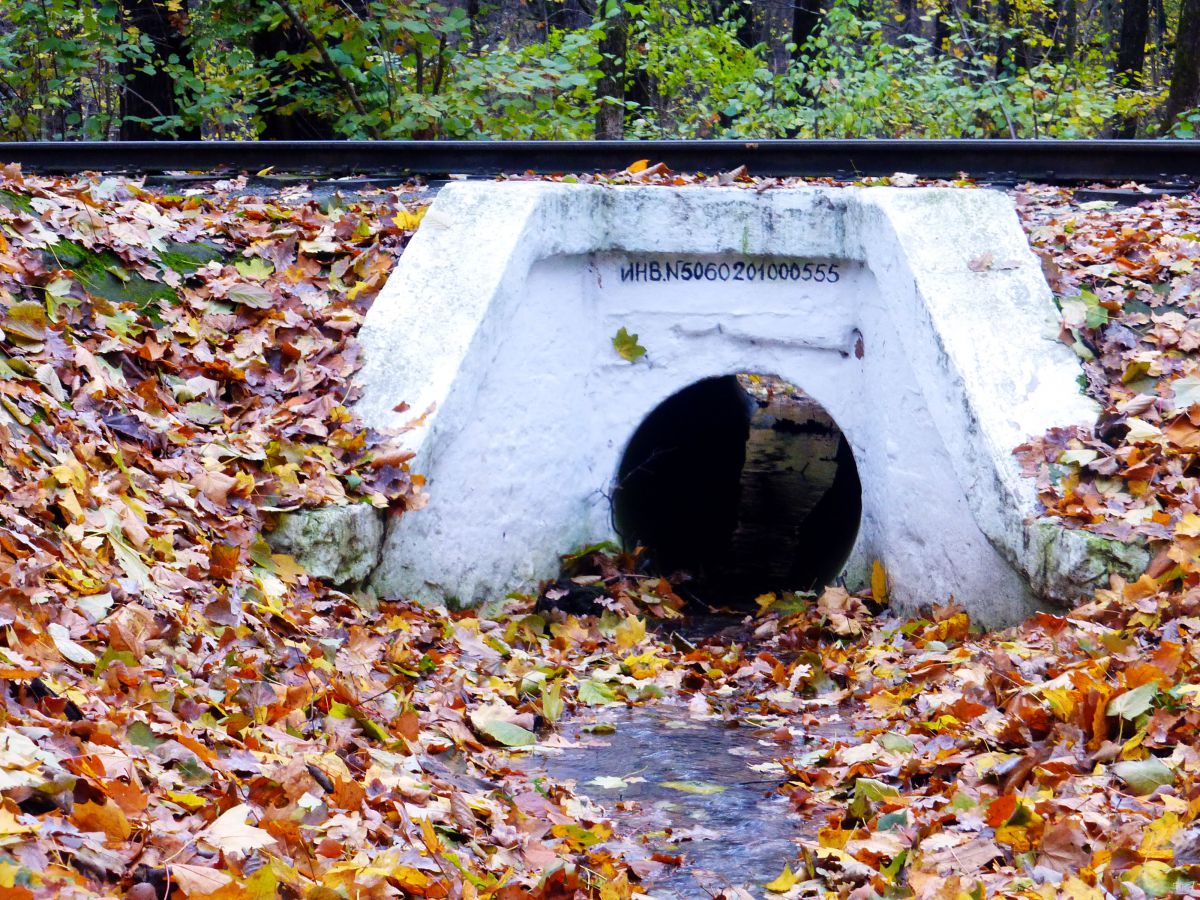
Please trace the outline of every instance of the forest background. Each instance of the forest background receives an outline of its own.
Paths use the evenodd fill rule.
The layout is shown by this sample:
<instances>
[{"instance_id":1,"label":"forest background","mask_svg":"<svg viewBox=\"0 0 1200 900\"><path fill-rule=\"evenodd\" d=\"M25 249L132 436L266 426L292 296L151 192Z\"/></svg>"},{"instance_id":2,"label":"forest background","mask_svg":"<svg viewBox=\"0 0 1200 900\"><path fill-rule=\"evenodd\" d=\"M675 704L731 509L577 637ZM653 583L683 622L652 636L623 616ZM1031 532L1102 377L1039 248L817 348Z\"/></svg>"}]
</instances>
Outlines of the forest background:
<instances>
[{"instance_id":1,"label":"forest background","mask_svg":"<svg viewBox=\"0 0 1200 900\"><path fill-rule=\"evenodd\" d=\"M1196 137L1200 120L1200 0L467 0L6 0L0 7L0 137L11 140L129 139L508 138L513 139L859 137L991 138Z\"/></svg>"}]
</instances>

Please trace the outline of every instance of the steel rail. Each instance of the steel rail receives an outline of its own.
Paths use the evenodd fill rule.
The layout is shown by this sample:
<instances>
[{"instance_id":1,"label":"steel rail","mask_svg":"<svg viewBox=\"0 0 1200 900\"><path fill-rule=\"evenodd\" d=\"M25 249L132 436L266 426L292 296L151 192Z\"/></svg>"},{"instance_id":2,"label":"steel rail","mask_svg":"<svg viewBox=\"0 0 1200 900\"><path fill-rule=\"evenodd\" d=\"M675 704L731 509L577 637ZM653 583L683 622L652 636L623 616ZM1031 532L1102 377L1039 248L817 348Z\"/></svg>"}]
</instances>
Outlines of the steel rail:
<instances>
[{"instance_id":1,"label":"steel rail","mask_svg":"<svg viewBox=\"0 0 1200 900\"><path fill-rule=\"evenodd\" d=\"M489 176L530 172L542 174L617 171L640 159L662 162L675 171L715 174L745 165L752 175L851 178L905 172L928 178L953 178L963 173L982 181L1000 182L1035 181L1066 184L1131 181L1180 186L1200 184L1200 141L837 140L687 141L260 141L0 142L0 164L18 162L28 171L49 173L102 172L156 173L234 171L336 175L382 173L443 177L448 175Z\"/></svg>"}]
</instances>

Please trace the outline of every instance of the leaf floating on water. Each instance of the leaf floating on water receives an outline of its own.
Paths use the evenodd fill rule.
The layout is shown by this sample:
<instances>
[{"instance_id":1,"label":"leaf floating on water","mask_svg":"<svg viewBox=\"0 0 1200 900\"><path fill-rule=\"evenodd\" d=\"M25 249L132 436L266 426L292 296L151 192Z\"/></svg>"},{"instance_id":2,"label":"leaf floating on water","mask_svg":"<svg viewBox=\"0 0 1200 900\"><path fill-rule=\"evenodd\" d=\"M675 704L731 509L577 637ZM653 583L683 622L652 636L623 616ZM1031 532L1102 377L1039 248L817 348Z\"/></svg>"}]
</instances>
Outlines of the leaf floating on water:
<instances>
[{"instance_id":1,"label":"leaf floating on water","mask_svg":"<svg viewBox=\"0 0 1200 900\"><path fill-rule=\"evenodd\" d=\"M697 795L713 795L726 791L726 787L713 783L697 781L665 781L660 783L661 786L674 790Z\"/></svg>"},{"instance_id":2,"label":"leaf floating on water","mask_svg":"<svg viewBox=\"0 0 1200 900\"><path fill-rule=\"evenodd\" d=\"M537 743L537 736L521 726L509 722L498 720L493 720L479 724L479 730L504 746L515 747L529 746Z\"/></svg>"},{"instance_id":3,"label":"leaf floating on water","mask_svg":"<svg viewBox=\"0 0 1200 900\"><path fill-rule=\"evenodd\" d=\"M598 776L586 782L586 784L596 786L608 790L620 790L629 787L629 782L620 777L614 776Z\"/></svg>"},{"instance_id":4,"label":"leaf floating on water","mask_svg":"<svg viewBox=\"0 0 1200 900\"><path fill-rule=\"evenodd\" d=\"M578 691L578 698L580 702L590 706L598 706L610 704L617 702L616 694L609 685L592 680L587 680L579 684Z\"/></svg>"},{"instance_id":5,"label":"leaf floating on water","mask_svg":"<svg viewBox=\"0 0 1200 900\"><path fill-rule=\"evenodd\" d=\"M764 885L765 890L775 893L784 893L792 889L801 879L801 875L799 870L794 874L785 863L784 871L776 878L772 881Z\"/></svg>"}]
</instances>

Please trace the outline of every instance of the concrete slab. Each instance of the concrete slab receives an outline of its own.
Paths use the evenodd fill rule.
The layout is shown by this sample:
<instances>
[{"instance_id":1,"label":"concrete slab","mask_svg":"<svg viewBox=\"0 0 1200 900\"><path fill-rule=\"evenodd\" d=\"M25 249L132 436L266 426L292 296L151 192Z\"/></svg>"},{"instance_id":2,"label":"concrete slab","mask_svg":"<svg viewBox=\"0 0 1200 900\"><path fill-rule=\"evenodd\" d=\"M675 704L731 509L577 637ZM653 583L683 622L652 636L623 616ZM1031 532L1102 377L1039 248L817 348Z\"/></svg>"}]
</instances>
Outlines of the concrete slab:
<instances>
[{"instance_id":1,"label":"concrete slab","mask_svg":"<svg viewBox=\"0 0 1200 900\"><path fill-rule=\"evenodd\" d=\"M431 410L423 426L406 433L415 469L428 475L429 505L390 523L372 585L382 593L477 604L555 573L559 554L577 545L614 538L609 499L627 440L661 401L702 378L741 372L770 373L801 387L830 413L850 442L863 486L863 521L845 574L851 583L863 583L875 558L890 571L895 602L903 611L956 596L985 626L1012 624L1047 598L1077 600L1079 581L1047 564L1046 535L1028 525L1040 512L1033 482L1022 477L1011 450L1051 426L1092 423L1098 409L1078 391L1078 360L1059 342L1052 297L1006 196L983 190L816 187L758 192L737 188L614 187L533 182L452 184L441 191L361 330L366 361L358 413L375 428L403 428L416 413ZM638 335L648 354L633 364L617 355L610 341L621 326Z\"/></svg>"}]
</instances>

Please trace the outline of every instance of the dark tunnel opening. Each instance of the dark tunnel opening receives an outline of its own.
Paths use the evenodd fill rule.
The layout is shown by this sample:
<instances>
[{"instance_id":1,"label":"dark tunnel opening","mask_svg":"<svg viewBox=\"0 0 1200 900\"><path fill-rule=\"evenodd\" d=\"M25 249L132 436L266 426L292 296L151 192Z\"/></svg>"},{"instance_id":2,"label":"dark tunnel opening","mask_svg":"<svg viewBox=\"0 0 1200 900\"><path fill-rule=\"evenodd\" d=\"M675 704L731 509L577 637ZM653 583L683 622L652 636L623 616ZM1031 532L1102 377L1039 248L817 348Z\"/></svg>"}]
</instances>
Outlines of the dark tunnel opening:
<instances>
[{"instance_id":1,"label":"dark tunnel opening","mask_svg":"<svg viewBox=\"0 0 1200 900\"><path fill-rule=\"evenodd\" d=\"M659 573L685 572L690 578L685 588L698 600L711 605L743 605L766 591L815 590L839 575L856 540L861 513L861 486L850 446L829 413L801 390L773 376L733 375L702 380L666 399L640 425L625 450L613 495L614 524L626 547L645 546L650 562Z\"/></svg>"}]
</instances>

